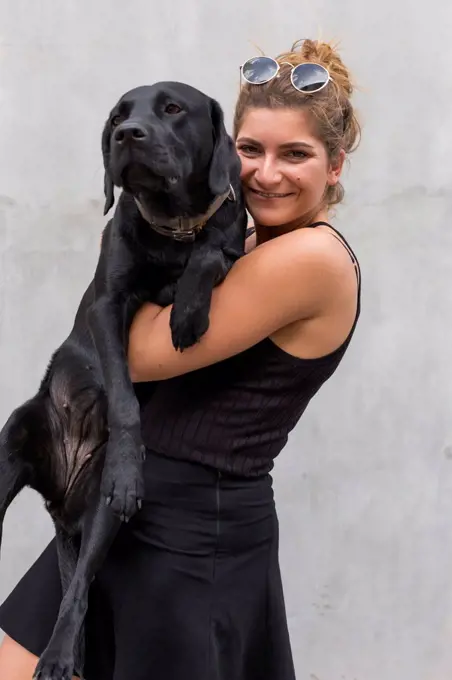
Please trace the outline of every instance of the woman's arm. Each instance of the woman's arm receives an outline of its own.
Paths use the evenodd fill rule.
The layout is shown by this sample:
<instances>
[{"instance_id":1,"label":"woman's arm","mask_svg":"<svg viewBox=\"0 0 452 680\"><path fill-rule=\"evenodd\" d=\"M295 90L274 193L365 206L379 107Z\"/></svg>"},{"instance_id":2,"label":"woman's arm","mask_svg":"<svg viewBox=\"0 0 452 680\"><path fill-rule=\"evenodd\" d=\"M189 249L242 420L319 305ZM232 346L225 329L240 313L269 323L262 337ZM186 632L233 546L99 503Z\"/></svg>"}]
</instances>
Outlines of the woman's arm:
<instances>
[{"instance_id":1,"label":"woman's arm","mask_svg":"<svg viewBox=\"0 0 452 680\"><path fill-rule=\"evenodd\" d=\"M215 288L212 297L209 328L197 344L181 353L173 348L169 324L171 307L160 308L152 304L145 304L136 315L130 331L129 356L130 374L134 382L152 381L171 378L220 361L247 349L292 322L320 316L334 299L348 263L338 256L331 238L321 233L314 235L312 231L308 234L292 233L277 238L260 246L234 264L224 282Z\"/></svg>"}]
</instances>

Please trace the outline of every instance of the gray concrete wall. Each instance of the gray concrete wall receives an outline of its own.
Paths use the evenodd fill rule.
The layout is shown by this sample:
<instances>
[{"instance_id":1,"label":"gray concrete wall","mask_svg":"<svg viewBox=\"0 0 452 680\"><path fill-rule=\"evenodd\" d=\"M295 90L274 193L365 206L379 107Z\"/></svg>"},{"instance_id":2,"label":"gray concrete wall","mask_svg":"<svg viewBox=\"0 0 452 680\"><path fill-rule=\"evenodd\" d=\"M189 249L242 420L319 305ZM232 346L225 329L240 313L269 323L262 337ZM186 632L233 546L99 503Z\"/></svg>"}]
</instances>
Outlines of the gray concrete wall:
<instances>
[{"instance_id":1,"label":"gray concrete wall","mask_svg":"<svg viewBox=\"0 0 452 680\"><path fill-rule=\"evenodd\" d=\"M276 466L275 481L281 524L281 556L288 611L299 680L449 680L452 675L452 303L451 156L450 110L452 103L452 6L435 0L427 5L399 2L362 3L357 0L228 0L167 0L163 2L136 0L0 0L0 421L36 389L51 351L67 334L82 291L93 273L102 226L102 166L99 135L110 106L126 88L164 78L185 80L218 98L231 118L241 61L256 52L253 42L270 54L289 48L292 40L311 35L342 39L344 57L362 87L356 98L364 125L364 140L346 175L347 200L336 221L360 256L363 272L363 314L353 344L340 369L313 402ZM0 600L5 596L51 537L52 528L38 496L24 491L7 515L0 571Z\"/></svg>"}]
</instances>

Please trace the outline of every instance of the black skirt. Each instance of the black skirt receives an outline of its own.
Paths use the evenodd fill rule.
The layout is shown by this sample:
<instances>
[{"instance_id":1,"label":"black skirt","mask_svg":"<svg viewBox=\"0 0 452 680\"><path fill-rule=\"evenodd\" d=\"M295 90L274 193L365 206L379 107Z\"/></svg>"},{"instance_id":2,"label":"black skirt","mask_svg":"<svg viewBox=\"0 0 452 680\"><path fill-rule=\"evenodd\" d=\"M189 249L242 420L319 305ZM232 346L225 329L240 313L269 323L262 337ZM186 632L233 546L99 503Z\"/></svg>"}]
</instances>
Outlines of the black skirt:
<instances>
[{"instance_id":1,"label":"black skirt","mask_svg":"<svg viewBox=\"0 0 452 680\"><path fill-rule=\"evenodd\" d=\"M198 464L173 460L148 452L146 467L146 499L142 509L128 525L124 525L105 563L91 587L86 625L86 680L295 680L278 559L278 527L270 475L254 479L226 476ZM48 642L57 617L61 596L56 548L53 540L0 608L0 628L35 655L40 655Z\"/></svg>"}]
</instances>

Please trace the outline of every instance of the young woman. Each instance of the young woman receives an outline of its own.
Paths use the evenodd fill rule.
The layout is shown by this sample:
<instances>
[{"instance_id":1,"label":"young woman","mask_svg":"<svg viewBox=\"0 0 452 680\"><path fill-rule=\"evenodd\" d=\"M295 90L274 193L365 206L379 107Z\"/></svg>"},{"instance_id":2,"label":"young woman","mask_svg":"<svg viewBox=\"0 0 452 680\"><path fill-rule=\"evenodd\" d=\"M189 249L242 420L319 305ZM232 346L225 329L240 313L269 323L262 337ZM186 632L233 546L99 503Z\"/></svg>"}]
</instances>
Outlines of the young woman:
<instances>
[{"instance_id":1,"label":"young woman","mask_svg":"<svg viewBox=\"0 0 452 680\"><path fill-rule=\"evenodd\" d=\"M173 350L169 328L170 309L146 304L135 317L130 340L130 371L135 382L160 382L143 399L143 436L147 448L146 500L141 511L122 530L91 590L86 627L86 679L93 680L291 680L295 678L278 562L278 531L270 473L273 463L312 397L337 368L350 342L360 311L360 273L356 258L343 237L327 221L330 207L342 200L341 173L345 158L356 146L359 130L350 100L352 92L348 71L331 45L307 40L274 60L264 57L250 59L242 68L242 86L235 113L234 134L242 163L243 188L256 231L248 240L248 251L213 293L209 330L197 345L181 354ZM7 635L0 650L0 677L9 680L30 680L55 623L61 596L55 544L51 543L0 609L0 625Z\"/></svg>"}]
</instances>

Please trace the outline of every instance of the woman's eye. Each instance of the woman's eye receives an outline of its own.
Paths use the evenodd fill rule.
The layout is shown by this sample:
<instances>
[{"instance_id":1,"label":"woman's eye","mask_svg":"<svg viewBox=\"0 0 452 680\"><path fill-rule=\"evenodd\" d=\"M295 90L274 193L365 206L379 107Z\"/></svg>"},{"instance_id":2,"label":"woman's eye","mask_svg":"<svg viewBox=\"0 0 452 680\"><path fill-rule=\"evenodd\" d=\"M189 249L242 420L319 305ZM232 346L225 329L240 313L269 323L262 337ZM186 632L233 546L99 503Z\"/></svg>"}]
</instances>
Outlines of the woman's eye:
<instances>
[{"instance_id":1,"label":"woman's eye","mask_svg":"<svg viewBox=\"0 0 452 680\"><path fill-rule=\"evenodd\" d=\"M176 114L181 112L182 110L180 106L174 103L169 103L165 108L165 113L172 115Z\"/></svg>"},{"instance_id":2,"label":"woman's eye","mask_svg":"<svg viewBox=\"0 0 452 680\"><path fill-rule=\"evenodd\" d=\"M248 155L257 153L258 151L259 150L255 147L250 145L243 145L239 147L239 151L243 152L244 154L248 154Z\"/></svg>"},{"instance_id":3,"label":"woman's eye","mask_svg":"<svg viewBox=\"0 0 452 680\"><path fill-rule=\"evenodd\" d=\"M306 152L298 150L292 150L287 153L288 157L294 160L303 160L307 158L308 157L306 153Z\"/></svg>"}]
</instances>

